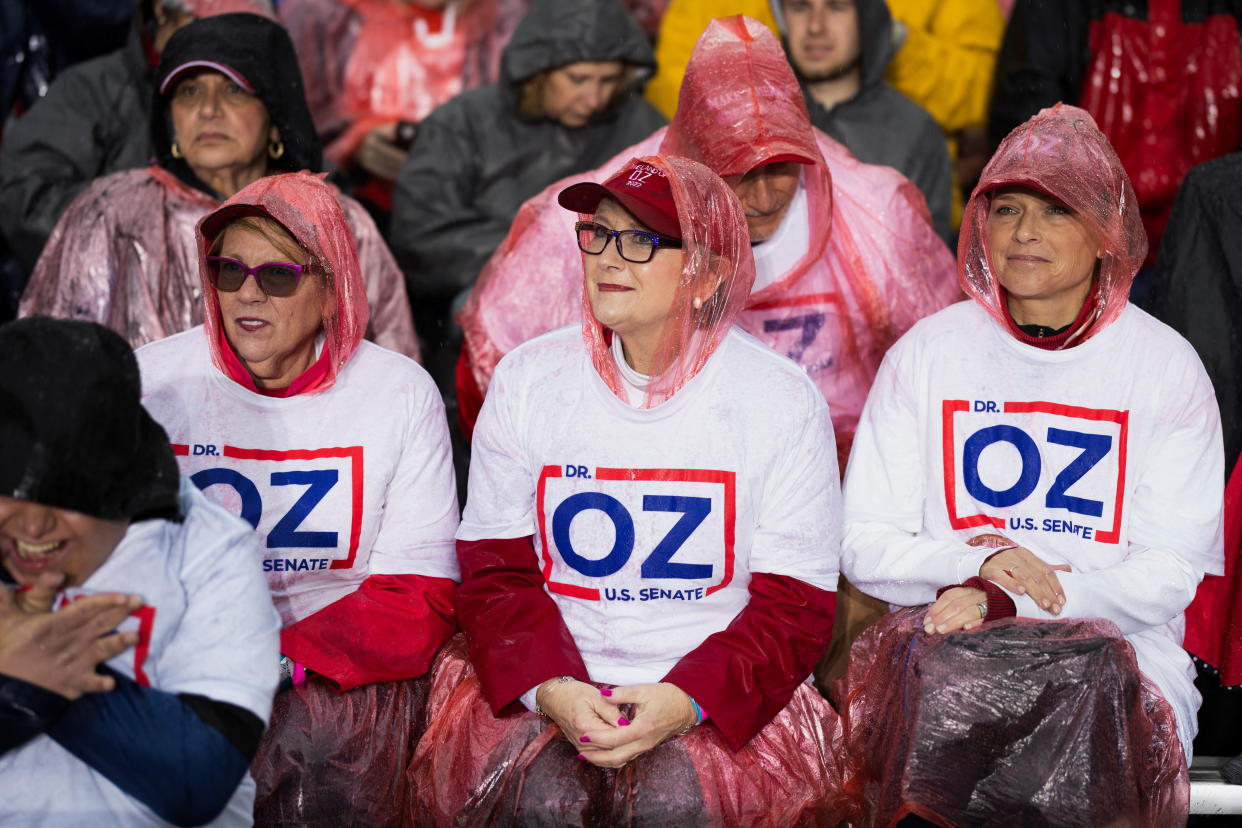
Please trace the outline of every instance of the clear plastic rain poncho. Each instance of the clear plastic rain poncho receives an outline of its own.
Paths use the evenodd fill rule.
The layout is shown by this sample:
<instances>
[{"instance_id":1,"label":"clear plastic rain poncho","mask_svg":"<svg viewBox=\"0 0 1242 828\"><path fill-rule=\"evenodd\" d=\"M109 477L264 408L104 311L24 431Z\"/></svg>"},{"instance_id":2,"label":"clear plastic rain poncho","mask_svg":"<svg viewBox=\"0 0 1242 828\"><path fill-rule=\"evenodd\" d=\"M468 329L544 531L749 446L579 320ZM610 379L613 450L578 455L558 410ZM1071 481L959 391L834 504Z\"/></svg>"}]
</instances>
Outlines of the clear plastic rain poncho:
<instances>
[{"instance_id":1,"label":"clear plastic rain poncho","mask_svg":"<svg viewBox=\"0 0 1242 828\"><path fill-rule=\"evenodd\" d=\"M198 266L205 309L203 323L215 366L223 373L231 375L222 351L224 336L217 293L212 286L206 260L216 235L207 235L208 227L219 234L228 225L218 225L219 217L229 214L245 215L260 212L273 218L285 228L310 255L309 263L323 274L335 300L332 308L323 318L324 344L331 356L328 375L313 391L320 392L328 389L363 340L370 314L360 266L349 225L337 199L337 191L324 180L325 175L296 173L264 177L244 188L199 223L195 233L199 252Z\"/></svg>"},{"instance_id":2,"label":"clear plastic rain poncho","mask_svg":"<svg viewBox=\"0 0 1242 828\"><path fill-rule=\"evenodd\" d=\"M958 255L961 288L984 307L1003 328L1011 331L1004 290L991 270L986 228L992 190L1009 186L1027 187L1056 198L1075 211L1103 246L1094 309L1083 326L1083 334L1076 342L1086 341L1116 319L1128 302L1130 286L1147 253L1147 238L1139 212L1137 198L1119 158L1086 110L1061 104L1042 111L1009 134L988 163L964 211Z\"/></svg>"},{"instance_id":3,"label":"clear plastic rain poncho","mask_svg":"<svg viewBox=\"0 0 1242 828\"><path fill-rule=\"evenodd\" d=\"M470 374L463 375L485 390L498 359L524 341L577 320L581 289L581 264L571 224L555 195L571 183L603 180L629 156L680 154L701 162L721 176L737 175L790 153L817 160L802 171L809 207L809 244L804 256L775 282L750 296L738 321L743 329L801 364L828 400L843 464L868 389L885 351L912 323L959 298L951 255L931 227L923 199L913 184L891 169L862 164L832 139L812 129L799 86L776 37L757 21L737 16L712 22L697 44L683 83L678 113L670 127L629 149L597 171L561 180L522 206L505 241L486 266L461 315Z\"/></svg>"},{"instance_id":4,"label":"clear plastic rain poncho","mask_svg":"<svg viewBox=\"0 0 1242 828\"><path fill-rule=\"evenodd\" d=\"M839 709L844 727L845 787L852 826L889 826L911 813L938 825L1003 826L1169 826L1184 823L1190 799L1186 763L1173 709L1138 668L1133 649L1110 620L1090 619L1051 623L1009 618L968 633L925 635L922 626L927 607L911 607L886 616L863 633L855 643Z\"/></svg>"},{"instance_id":5,"label":"clear plastic rain poncho","mask_svg":"<svg viewBox=\"0 0 1242 828\"><path fill-rule=\"evenodd\" d=\"M655 353L651 377L646 386L642 408L653 408L669 399L702 368L738 318L750 294L756 272L744 214L735 195L720 178L700 164L678 156L654 156L635 159L655 167L667 174L681 229L682 274ZM582 295L583 335L596 370L617 396L626 400L622 377L611 347L612 332L595 319L585 290ZM584 264L589 254L581 253Z\"/></svg>"},{"instance_id":6,"label":"clear plastic rain poncho","mask_svg":"<svg viewBox=\"0 0 1242 828\"><path fill-rule=\"evenodd\" d=\"M418 5L387 0L282 0L279 14L298 48L300 65L307 84L307 94L317 131L331 140L325 154L338 164L351 157L371 128L400 120L419 122L440 104L466 90L496 80L502 48L528 5L524 0L449 0L442 11L421 10Z\"/></svg>"}]
</instances>

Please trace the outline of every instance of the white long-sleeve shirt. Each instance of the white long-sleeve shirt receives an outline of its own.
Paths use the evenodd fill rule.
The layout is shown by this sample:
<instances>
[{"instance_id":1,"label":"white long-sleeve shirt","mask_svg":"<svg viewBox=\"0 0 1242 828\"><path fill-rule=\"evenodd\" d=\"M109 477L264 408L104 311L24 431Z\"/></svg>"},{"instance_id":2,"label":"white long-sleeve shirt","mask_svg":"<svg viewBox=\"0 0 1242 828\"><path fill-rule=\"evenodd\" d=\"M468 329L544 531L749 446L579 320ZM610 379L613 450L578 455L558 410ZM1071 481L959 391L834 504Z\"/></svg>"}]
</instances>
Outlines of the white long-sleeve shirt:
<instances>
[{"instance_id":1,"label":"white long-sleeve shirt","mask_svg":"<svg viewBox=\"0 0 1242 828\"><path fill-rule=\"evenodd\" d=\"M1135 648L1140 669L1154 681L1176 712L1181 737L1189 756L1200 698L1193 685L1194 669L1182 646L1184 614L1204 573L1222 573L1223 456L1218 407L1209 381L1193 348L1176 333L1134 306L1089 341L1067 350L1047 351L1018 342L973 302L962 302L919 322L888 352L865 407L846 476L842 573L863 591L897 605L912 606L934 601L936 589L974 577L991 550L967 546L965 540L983 533L1002 534L1050 564L1069 564L1073 571L1057 574L1067 599L1060 615L1051 616L1027 596L1013 595L1019 616L1044 619L1103 618L1113 621Z\"/></svg>"}]
</instances>

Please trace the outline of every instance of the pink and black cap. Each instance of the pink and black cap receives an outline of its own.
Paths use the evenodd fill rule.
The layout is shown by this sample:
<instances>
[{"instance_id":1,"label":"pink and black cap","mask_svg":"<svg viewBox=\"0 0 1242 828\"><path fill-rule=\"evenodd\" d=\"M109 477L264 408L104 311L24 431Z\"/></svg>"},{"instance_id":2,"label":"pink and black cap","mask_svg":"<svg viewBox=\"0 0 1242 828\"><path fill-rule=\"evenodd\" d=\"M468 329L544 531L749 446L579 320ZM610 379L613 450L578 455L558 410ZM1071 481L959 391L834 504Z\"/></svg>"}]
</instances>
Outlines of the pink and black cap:
<instances>
[{"instance_id":1,"label":"pink and black cap","mask_svg":"<svg viewBox=\"0 0 1242 828\"><path fill-rule=\"evenodd\" d=\"M159 94L167 95L181 78L189 74L203 70L209 70L218 72L231 80L248 93L255 94L255 87L237 70L219 61L202 59L187 61L171 69L161 82L159 88Z\"/></svg>"},{"instance_id":2,"label":"pink and black cap","mask_svg":"<svg viewBox=\"0 0 1242 828\"><path fill-rule=\"evenodd\" d=\"M668 177L659 168L639 160L633 160L603 184L588 182L572 185L558 194L558 203L567 209L586 214L594 213L604 198L610 198L618 202L637 219L657 234L678 241L682 236L676 207Z\"/></svg>"}]
</instances>

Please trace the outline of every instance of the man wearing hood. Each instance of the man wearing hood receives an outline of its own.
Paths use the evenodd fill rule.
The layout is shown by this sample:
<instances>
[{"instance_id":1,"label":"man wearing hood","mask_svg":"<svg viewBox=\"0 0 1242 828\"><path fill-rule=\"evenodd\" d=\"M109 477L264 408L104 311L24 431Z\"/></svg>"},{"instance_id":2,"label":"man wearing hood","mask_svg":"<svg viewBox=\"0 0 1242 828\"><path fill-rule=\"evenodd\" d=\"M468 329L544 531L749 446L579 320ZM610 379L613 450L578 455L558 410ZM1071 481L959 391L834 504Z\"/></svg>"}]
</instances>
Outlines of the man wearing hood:
<instances>
[{"instance_id":1,"label":"man wearing hood","mask_svg":"<svg viewBox=\"0 0 1242 828\"><path fill-rule=\"evenodd\" d=\"M452 298L471 286L490 255L503 239L520 204L560 178L595 168L662 125L663 117L635 92L639 76L654 67L650 41L617 0L536 0L502 54L500 81L463 94L436 109L420 124L418 137L396 183L390 239L413 295L416 323L429 343L440 343Z\"/></svg>"},{"instance_id":2,"label":"man wearing hood","mask_svg":"<svg viewBox=\"0 0 1242 828\"><path fill-rule=\"evenodd\" d=\"M913 181L925 195L936 231L943 238L949 238L951 193L950 164L942 130L928 112L886 82L883 75L896 52L893 21L885 0L772 0L772 9L805 97L813 125L844 144L861 161L894 167Z\"/></svg>"}]
</instances>

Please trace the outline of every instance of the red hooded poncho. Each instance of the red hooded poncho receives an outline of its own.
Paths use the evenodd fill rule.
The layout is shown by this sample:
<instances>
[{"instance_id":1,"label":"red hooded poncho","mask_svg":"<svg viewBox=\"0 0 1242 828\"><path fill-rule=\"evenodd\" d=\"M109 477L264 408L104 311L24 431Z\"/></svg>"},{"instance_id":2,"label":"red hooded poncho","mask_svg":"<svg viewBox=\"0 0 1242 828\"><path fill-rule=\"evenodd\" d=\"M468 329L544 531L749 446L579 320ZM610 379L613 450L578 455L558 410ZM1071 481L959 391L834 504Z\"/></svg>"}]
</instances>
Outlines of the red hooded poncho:
<instances>
[{"instance_id":1,"label":"red hooded poncho","mask_svg":"<svg viewBox=\"0 0 1242 828\"><path fill-rule=\"evenodd\" d=\"M581 288L580 258L569 221L554 196L572 182L602 180L631 156L680 154L701 162L723 177L739 175L790 152L817 161L802 172L809 203L810 243L805 255L777 281L749 297L738 321L746 331L800 363L828 399L843 462L870 383L885 351L912 323L958 298L951 255L931 228L924 201L914 186L893 170L859 163L843 147L812 128L799 87L777 38L758 22L739 16L713 21L697 45L683 82L678 112L672 124L593 172L559 181L521 207L506 240L484 269L461 315L469 372L459 372L463 412L470 426L482 395L470 400L472 387L485 390L499 358L526 340L576 320Z\"/></svg>"},{"instance_id":2,"label":"red hooded poncho","mask_svg":"<svg viewBox=\"0 0 1242 828\"><path fill-rule=\"evenodd\" d=\"M1089 114L1075 107L1058 105L1035 116L1011 133L985 168L964 212L958 254L960 287L985 308L1004 328L1012 330L1003 290L990 265L986 228L991 192L1003 186L1025 186L1051 196L1070 206L1103 246L1094 301L1077 342L1087 341L1116 319L1128 302L1130 285L1147 254L1147 237L1137 207L1137 198L1118 157ZM1083 170L1095 171L1095 175L1082 175Z\"/></svg>"}]
</instances>

